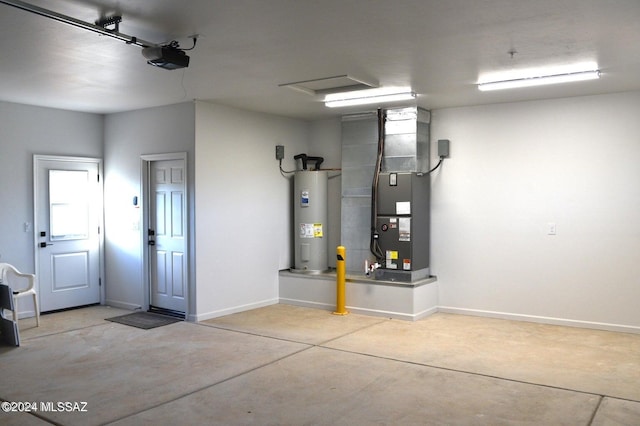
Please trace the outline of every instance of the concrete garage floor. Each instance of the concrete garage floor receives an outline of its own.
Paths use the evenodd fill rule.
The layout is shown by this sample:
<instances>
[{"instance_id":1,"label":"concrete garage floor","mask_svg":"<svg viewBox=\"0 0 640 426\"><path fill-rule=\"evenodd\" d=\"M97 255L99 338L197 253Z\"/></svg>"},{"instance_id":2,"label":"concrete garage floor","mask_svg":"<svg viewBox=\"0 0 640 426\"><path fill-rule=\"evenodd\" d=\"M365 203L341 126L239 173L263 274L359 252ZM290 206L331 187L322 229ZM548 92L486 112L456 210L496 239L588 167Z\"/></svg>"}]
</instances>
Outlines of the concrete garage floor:
<instances>
[{"instance_id":1,"label":"concrete garage floor","mask_svg":"<svg viewBox=\"0 0 640 426\"><path fill-rule=\"evenodd\" d=\"M40 402L86 402L86 412L0 413L0 425L196 424L245 425L371 425L640 425L640 335L581 329L438 313L415 323L359 315L335 316L326 311L283 305L276 305L193 324L181 322L147 331L103 320L129 312L103 306L42 316L38 329L33 319L20 320L22 347L0 349L0 397L3 401Z\"/></svg>"}]
</instances>

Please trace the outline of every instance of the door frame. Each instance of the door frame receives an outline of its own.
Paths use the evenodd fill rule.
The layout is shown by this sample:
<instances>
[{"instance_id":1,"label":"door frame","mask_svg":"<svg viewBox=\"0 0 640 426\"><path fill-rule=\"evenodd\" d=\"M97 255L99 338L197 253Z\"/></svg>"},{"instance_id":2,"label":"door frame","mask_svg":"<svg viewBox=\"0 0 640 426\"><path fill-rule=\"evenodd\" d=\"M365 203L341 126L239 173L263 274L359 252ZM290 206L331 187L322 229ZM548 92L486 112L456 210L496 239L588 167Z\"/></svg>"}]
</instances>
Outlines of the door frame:
<instances>
[{"instance_id":1,"label":"door frame","mask_svg":"<svg viewBox=\"0 0 640 426\"><path fill-rule=\"evenodd\" d=\"M103 162L102 158L71 156L33 154L33 224L32 228L33 232L34 266L35 276L39 277L39 243L40 239L38 225L38 209L41 207L38 203L38 167L39 161L52 161L76 163L93 163L97 165L98 169L98 189L99 193L97 198L99 203L97 207L98 215L99 231L98 235L99 241L98 253L99 271L99 276L100 304L104 305L106 299L104 261L104 198L104 183ZM36 279L38 298L40 297L40 281Z\"/></svg>"},{"instance_id":2,"label":"door frame","mask_svg":"<svg viewBox=\"0 0 640 426\"><path fill-rule=\"evenodd\" d=\"M190 218L191 212L190 208L189 185L189 167L187 159L188 155L187 152L178 152L174 153L152 154L143 154L140 158L141 186L140 202L141 204L141 217L140 238L142 249L142 264L143 292L144 310L149 311L151 296L150 257L147 232L149 228L149 214L150 182L149 172L151 163L156 161L175 160L183 160L185 168L184 192L185 196L185 211L183 215L183 225L186 230L184 244L185 242L185 274L184 279L186 280L185 309L185 319L189 318L190 299L192 282L191 265L190 240Z\"/></svg>"}]
</instances>

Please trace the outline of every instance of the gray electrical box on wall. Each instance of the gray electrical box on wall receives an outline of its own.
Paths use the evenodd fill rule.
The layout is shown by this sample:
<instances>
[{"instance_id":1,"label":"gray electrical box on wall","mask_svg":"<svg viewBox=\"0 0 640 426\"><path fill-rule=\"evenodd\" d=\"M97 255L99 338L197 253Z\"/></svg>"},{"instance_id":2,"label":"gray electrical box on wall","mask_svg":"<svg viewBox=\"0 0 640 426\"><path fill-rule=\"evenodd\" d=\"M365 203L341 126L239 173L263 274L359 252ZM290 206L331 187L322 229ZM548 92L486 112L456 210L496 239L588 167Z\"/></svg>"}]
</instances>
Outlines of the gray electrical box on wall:
<instances>
[{"instance_id":1,"label":"gray electrical box on wall","mask_svg":"<svg viewBox=\"0 0 640 426\"><path fill-rule=\"evenodd\" d=\"M447 139L440 139L442 140L438 140L438 156L441 158L448 158L449 156L449 140Z\"/></svg>"},{"instance_id":2,"label":"gray electrical box on wall","mask_svg":"<svg viewBox=\"0 0 640 426\"><path fill-rule=\"evenodd\" d=\"M284 146L282 145L276 145L275 150L276 160L280 160L284 159Z\"/></svg>"}]
</instances>

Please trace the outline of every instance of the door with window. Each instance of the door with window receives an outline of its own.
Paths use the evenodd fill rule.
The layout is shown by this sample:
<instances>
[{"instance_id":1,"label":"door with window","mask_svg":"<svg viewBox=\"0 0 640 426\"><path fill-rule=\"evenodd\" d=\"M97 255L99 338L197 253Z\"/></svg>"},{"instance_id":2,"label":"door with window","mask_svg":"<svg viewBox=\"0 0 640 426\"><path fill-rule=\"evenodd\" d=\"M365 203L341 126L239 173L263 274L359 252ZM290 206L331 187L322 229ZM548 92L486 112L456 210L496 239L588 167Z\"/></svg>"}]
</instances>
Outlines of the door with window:
<instances>
[{"instance_id":1,"label":"door with window","mask_svg":"<svg viewBox=\"0 0 640 426\"><path fill-rule=\"evenodd\" d=\"M150 309L162 310L182 314L186 313L188 280L187 267L187 210L186 187L186 159L148 161L149 201L148 199L149 251Z\"/></svg>"},{"instance_id":2,"label":"door with window","mask_svg":"<svg viewBox=\"0 0 640 426\"><path fill-rule=\"evenodd\" d=\"M98 303L101 301L100 277L101 253L102 203L101 160L88 158L36 156L34 158L34 225L36 252L36 270L41 311L45 312Z\"/></svg>"}]
</instances>

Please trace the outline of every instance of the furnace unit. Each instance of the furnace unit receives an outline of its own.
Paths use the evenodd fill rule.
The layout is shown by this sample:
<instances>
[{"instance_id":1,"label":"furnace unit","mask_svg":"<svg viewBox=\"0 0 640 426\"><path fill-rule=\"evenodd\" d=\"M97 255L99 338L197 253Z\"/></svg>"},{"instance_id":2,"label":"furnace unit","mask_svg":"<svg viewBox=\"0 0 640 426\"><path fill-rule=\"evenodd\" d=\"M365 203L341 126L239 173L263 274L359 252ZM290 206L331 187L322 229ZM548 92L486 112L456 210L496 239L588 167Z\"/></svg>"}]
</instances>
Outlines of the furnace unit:
<instances>
[{"instance_id":1,"label":"furnace unit","mask_svg":"<svg viewBox=\"0 0 640 426\"><path fill-rule=\"evenodd\" d=\"M345 115L342 119L342 169L341 244L347 248L347 272L356 273L364 270L381 280L409 283L429 277L429 266L430 122L430 112L421 108L412 106Z\"/></svg>"},{"instance_id":2,"label":"furnace unit","mask_svg":"<svg viewBox=\"0 0 640 426\"><path fill-rule=\"evenodd\" d=\"M381 173L378 186L376 230L378 237L378 244L384 257L382 261L382 267L376 270L376 279L406 282L411 282L425 278L429 276L429 192L430 188L428 175L406 172L392 172L390 173Z\"/></svg>"},{"instance_id":3,"label":"furnace unit","mask_svg":"<svg viewBox=\"0 0 640 426\"><path fill-rule=\"evenodd\" d=\"M381 267L375 271L375 279L405 282L411 282L429 277L429 224L430 220L429 133L430 113L419 108L398 108L384 111L383 116L379 116L379 120L384 120L383 154L375 197L376 213L375 234L377 238L377 250Z\"/></svg>"}]
</instances>

